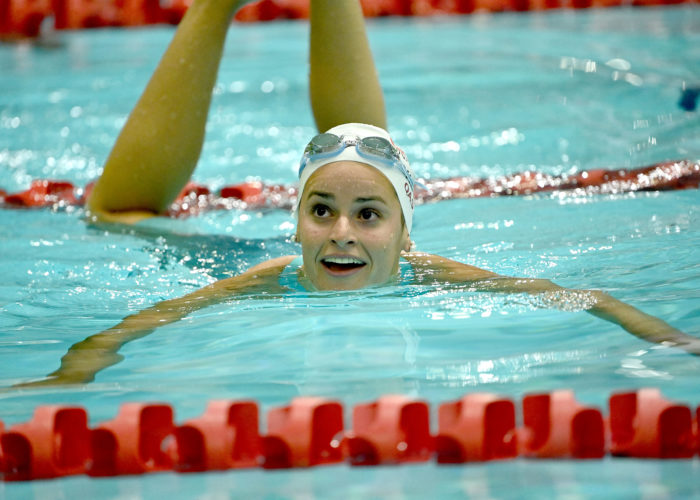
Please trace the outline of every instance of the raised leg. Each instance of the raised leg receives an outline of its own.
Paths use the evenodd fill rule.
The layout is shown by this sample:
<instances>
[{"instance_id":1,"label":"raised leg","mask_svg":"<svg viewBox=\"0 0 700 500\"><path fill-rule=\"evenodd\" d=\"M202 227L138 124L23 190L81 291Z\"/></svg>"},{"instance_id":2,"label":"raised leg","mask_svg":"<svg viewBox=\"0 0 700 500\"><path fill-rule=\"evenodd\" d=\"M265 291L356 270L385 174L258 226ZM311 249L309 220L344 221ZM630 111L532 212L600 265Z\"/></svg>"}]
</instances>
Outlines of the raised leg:
<instances>
[{"instance_id":1,"label":"raised leg","mask_svg":"<svg viewBox=\"0 0 700 500\"><path fill-rule=\"evenodd\" d=\"M310 59L310 98L316 125L321 132L339 124L353 122L372 124L386 129L387 125L383 95L367 37L362 9L358 0L311 0Z\"/></svg>"},{"instance_id":2,"label":"raised leg","mask_svg":"<svg viewBox=\"0 0 700 500\"><path fill-rule=\"evenodd\" d=\"M129 222L151 215L163 213L187 182L197 163L202 148L208 111L226 36L233 14L245 0L195 0L188 10L158 66L123 128L106 162L103 172L88 201L88 208L95 213Z\"/></svg>"}]
</instances>

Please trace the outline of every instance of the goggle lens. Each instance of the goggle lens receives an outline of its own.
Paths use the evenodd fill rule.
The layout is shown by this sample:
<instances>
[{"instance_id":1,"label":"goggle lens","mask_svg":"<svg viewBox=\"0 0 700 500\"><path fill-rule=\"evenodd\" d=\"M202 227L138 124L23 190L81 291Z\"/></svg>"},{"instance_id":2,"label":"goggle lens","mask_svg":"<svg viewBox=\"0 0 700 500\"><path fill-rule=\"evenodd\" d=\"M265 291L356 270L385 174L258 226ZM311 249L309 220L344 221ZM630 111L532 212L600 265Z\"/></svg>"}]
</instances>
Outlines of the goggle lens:
<instances>
[{"instance_id":1,"label":"goggle lens","mask_svg":"<svg viewBox=\"0 0 700 500\"><path fill-rule=\"evenodd\" d=\"M305 149L303 158L300 166L299 175L308 162L315 156L328 156L340 152L347 147L354 145L360 154L376 158L385 162L391 166L402 166L403 164L399 150L389 141L381 137L350 138L342 137L329 133L324 133L314 136Z\"/></svg>"},{"instance_id":2,"label":"goggle lens","mask_svg":"<svg viewBox=\"0 0 700 500\"><path fill-rule=\"evenodd\" d=\"M399 159L394 147L392 146L390 142L383 138L379 137L366 137L359 142L358 146L366 152L371 154L373 153L384 157L391 160L395 159Z\"/></svg>"},{"instance_id":3,"label":"goggle lens","mask_svg":"<svg viewBox=\"0 0 700 500\"><path fill-rule=\"evenodd\" d=\"M312 155L330 152L341 149L342 143L341 138L333 134L323 133L315 136L307 146L305 150L305 154Z\"/></svg>"}]
</instances>

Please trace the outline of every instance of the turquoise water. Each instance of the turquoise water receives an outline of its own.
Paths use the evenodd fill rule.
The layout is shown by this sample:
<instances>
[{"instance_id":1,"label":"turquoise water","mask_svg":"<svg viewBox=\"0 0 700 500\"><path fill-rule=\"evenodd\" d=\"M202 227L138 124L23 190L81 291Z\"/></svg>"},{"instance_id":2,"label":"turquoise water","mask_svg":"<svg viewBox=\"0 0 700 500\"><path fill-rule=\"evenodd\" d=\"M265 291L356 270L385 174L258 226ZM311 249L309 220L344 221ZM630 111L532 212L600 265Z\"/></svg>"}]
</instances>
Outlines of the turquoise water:
<instances>
[{"instance_id":1,"label":"turquoise water","mask_svg":"<svg viewBox=\"0 0 700 500\"><path fill-rule=\"evenodd\" d=\"M475 391L495 392L516 399L529 392L573 388L581 401L604 408L610 392L651 386L661 388L667 396L696 406L700 401L697 379L700 360L682 352L645 343L617 327L581 312L545 309L533 298L411 286L338 294L292 294L260 300L240 299L201 311L123 348L124 361L100 373L93 384L79 388L0 392L0 419L9 424L28 420L37 404L60 402L85 405L93 424L113 417L123 401L164 401L173 404L178 421L200 414L209 399L254 397L266 411L299 395L330 396L350 406L390 393L413 395L437 405ZM391 127L399 143L405 145L419 176L498 175L530 169L558 174L599 167L635 167L669 159L700 159L699 114L682 111L677 104L682 86L699 84L700 16L696 7L372 21L370 34L386 95ZM289 240L295 222L288 212L271 210L210 212L191 219L158 221L136 229L89 227L81 218L81 209L2 210L0 312L0 386L44 376L72 344L157 301L181 295L270 257L299 252ZM585 197L549 196L449 201L417 207L414 235L418 248L510 275L548 278L568 287L601 289L698 336L700 275L696 249L700 243L700 197L693 191ZM698 496L700 486L690 480L700 469L697 459L668 462L610 459L600 462L516 461L455 467L428 465L363 469L335 466L302 471L263 472L259 470L185 476L172 474L99 480L81 477L24 484L0 484L0 496L11 498L62 498L79 493L98 498L255 496L265 498L407 498L485 496L497 498L599 496L667 498ZM65 178L81 186L95 178L119 129L172 34L169 27L140 30L61 33L43 47L0 45L0 188L21 190L37 177ZM195 179L214 188L252 178L292 184L300 149L313 131L306 98L306 24L281 23L236 27L231 32L210 119L209 136Z\"/></svg>"}]
</instances>

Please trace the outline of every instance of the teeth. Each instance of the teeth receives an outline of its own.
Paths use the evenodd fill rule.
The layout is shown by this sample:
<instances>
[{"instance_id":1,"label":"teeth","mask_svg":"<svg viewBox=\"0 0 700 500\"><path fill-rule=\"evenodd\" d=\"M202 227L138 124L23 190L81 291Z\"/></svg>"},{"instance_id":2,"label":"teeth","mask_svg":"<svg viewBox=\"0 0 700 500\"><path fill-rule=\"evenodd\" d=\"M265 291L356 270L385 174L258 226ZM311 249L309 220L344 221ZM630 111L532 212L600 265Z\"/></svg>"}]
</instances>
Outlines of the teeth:
<instances>
[{"instance_id":1,"label":"teeth","mask_svg":"<svg viewBox=\"0 0 700 500\"><path fill-rule=\"evenodd\" d=\"M361 260L356 258L350 257L327 257L323 259L324 262L329 263L341 265L345 265L356 264L361 265L365 263Z\"/></svg>"}]
</instances>

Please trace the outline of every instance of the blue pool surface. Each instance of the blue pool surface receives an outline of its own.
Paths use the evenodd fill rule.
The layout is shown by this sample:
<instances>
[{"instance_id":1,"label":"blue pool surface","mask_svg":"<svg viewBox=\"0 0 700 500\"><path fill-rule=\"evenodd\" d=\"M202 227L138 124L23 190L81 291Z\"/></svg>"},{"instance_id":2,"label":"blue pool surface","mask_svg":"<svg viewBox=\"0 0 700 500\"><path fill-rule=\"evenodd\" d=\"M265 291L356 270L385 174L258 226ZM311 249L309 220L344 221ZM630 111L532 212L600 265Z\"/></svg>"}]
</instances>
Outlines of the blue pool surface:
<instances>
[{"instance_id":1,"label":"blue pool surface","mask_svg":"<svg viewBox=\"0 0 700 500\"><path fill-rule=\"evenodd\" d=\"M271 257L300 252L291 240L295 218L283 210L209 212L186 219L161 219L135 228L95 227L84 222L81 208L0 211L0 419L8 425L29 420L37 404L76 403L88 409L91 425L112 418L124 401L160 401L172 404L178 421L200 415L208 401L219 398L255 398L264 412L301 394L331 397L344 402L348 424L352 405L397 392L429 401L435 418L439 404L472 392L493 392L517 400L527 393L570 388L582 402L604 409L611 392L658 386L668 398L698 406L700 358L635 338L618 327L588 315L575 302L565 311L546 309L536 298L476 293L467 289L403 286L351 292L236 299L198 312L122 348L123 360L83 387L18 390L9 387L53 371L69 346L160 300L179 296ZM420 177L497 176L528 170L567 175L591 168L637 167L671 159L700 159L700 114L679 108L682 87L700 84L700 11L695 5L658 9L616 9L421 19L382 19L369 22L370 36L386 95L390 128ZM418 248L508 275L545 278L571 288L602 290L699 337L700 300L700 197L697 190L590 196L567 194L447 201L417 207L413 236ZM187 475L169 474L101 479L76 477L20 484L0 483L0 498L216 498L691 498L700 496L700 460L607 459L600 461L519 460L460 466L416 465L370 468L333 466L287 471L249 470ZM80 186L96 178L118 132L173 33L169 26L142 29L60 32L40 46L0 44L0 187L10 192L24 189L36 178L66 179ZM293 184L300 150L314 131L306 92L307 23L291 22L232 27L210 115L207 140L195 180L213 188L248 180Z\"/></svg>"}]
</instances>

